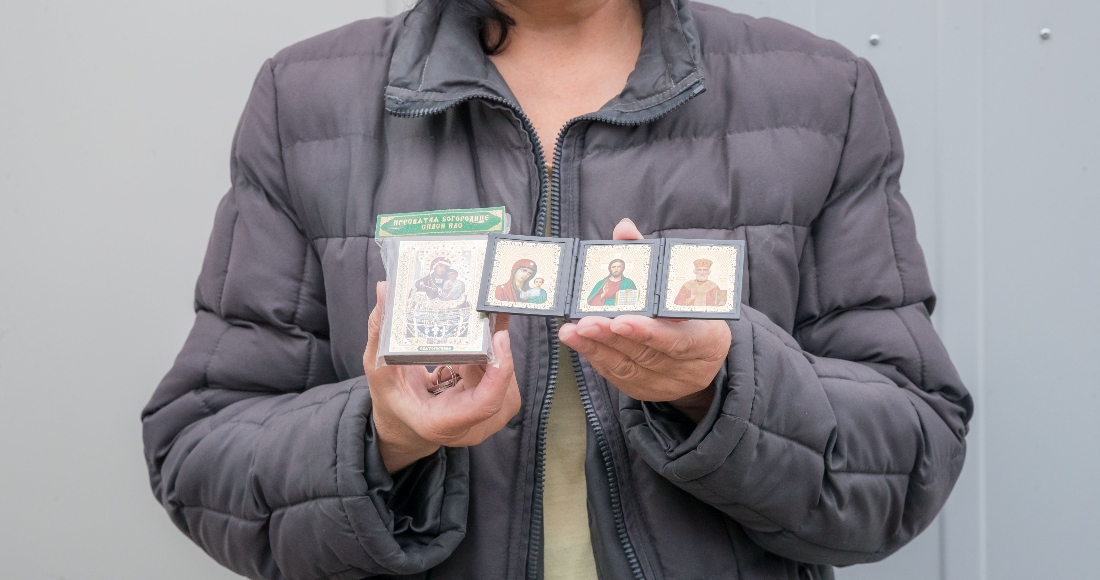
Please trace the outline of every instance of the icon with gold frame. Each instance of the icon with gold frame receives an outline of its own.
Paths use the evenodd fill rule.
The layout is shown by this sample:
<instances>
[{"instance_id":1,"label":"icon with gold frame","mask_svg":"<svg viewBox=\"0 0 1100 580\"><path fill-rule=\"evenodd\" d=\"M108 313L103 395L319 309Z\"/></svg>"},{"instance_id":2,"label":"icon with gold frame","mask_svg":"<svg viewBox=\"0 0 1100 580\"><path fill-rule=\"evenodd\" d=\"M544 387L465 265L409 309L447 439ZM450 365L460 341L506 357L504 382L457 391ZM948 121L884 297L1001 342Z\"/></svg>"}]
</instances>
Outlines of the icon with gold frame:
<instances>
[{"instance_id":1,"label":"icon with gold frame","mask_svg":"<svg viewBox=\"0 0 1100 580\"><path fill-rule=\"evenodd\" d=\"M563 317L566 313L573 272L575 240L570 238L555 238L509 235L489 235L480 301L477 307L479 311L530 315Z\"/></svg>"},{"instance_id":2,"label":"icon with gold frame","mask_svg":"<svg viewBox=\"0 0 1100 580\"><path fill-rule=\"evenodd\" d=\"M431 237L409 237L392 240L390 244L390 291L386 298L386 315L380 338L379 355L388 364L484 364L490 361L491 328L487 315L476 310L481 288L481 279L485 258L486 240L484 236Z\"/></svg>"},{"instance_id":3,"label":"icon with gold frame","mask_svg":"<svg viewBox=\"0 0 1100 580\"><path fill-rule=\"evenodd\" d=\"M661 300L656 316L670 318L740 319L741 294L745 254L745 242L740 240L708 240L664 239L659 279Z\"/></svg>"},{"instance_id":4,"label":"icon with gold frame","mask_svg":"<svg viewBox=\"0 0 1100 580\"><path fill-rule=\"evenodd\" d=\"M576 319L591 315L611 317L627 314L653 316L657 306L657 280L660 240L605 241L582 241L579 246L573 294L569 313L571 318Z\"/></svg>"}]
</instances>

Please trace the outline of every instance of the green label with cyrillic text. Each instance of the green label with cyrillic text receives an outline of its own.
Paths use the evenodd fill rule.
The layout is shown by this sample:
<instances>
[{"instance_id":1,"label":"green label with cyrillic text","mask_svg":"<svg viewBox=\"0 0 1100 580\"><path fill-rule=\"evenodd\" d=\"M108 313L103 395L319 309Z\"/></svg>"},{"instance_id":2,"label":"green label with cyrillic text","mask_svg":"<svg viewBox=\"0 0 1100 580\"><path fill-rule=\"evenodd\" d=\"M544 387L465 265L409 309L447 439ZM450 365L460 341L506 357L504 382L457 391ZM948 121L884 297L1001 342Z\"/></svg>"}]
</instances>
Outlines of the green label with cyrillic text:
<instances>
[{"instance_id":1,"label":"green label with cyrillic text","mask_svg":"<svg viewBox=\"0 0 1100 580\"><path fill-rule=\"evenodd\" d=\"M383 238L403 236L436 235L462 235L503 233L505 225L505 207L500 207L486 208L448 210L378 215L376 227L376 238Z\"/></svg>"}]
</instances>

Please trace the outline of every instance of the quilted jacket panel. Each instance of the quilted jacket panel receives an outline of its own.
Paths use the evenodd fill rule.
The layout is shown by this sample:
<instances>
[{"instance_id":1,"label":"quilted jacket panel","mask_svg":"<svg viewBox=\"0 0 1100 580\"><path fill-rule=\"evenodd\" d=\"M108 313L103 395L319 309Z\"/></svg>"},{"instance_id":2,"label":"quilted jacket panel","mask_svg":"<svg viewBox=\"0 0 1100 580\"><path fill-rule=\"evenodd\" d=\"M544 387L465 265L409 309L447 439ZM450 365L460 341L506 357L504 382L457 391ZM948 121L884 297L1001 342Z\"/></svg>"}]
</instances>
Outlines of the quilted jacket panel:
<instances>
[{"instance_id":1,"label":"quilted jacket panel","mask_svg":"<svg viewBox=\"0 0 1100 580\"><path fill-rule=\"evenodd\" d=\"M647 236L744 239L748 246L743 319L729 322L734 339L710 414L696 427L666 405L637 402L619 394L580 359L576 368L591 406L587 466L593 546L602 578L828 578L832 567L881 559L904 545L933 521L961 470L972 403L929 319L934 297L908 206L898 188L904 154L894 118L872 67L838 45L776 21L753 19L685 0L647 0L642 56L623 93L591 117L571 124L558 145L542 144L557 160L553 212L546 211L542 158L507 87L480 52L473 31L441 3L424 2L404 16L358 22L285 49L262 67L234 140L231 188L219 208L197 288L195 329L142 415L152 488L176 525L220 563L250 578L517 578L540 574L535 498L537 418L550 382L553 332L545 319L513 316L511 332L524 408L507 427L478 447L441 450L391 478L381 465L370 418L372 405L360 365L375 282L385 277L372 229L378 213L505 204L519 233L532 233L547 219L560 235L606 239L619 218L630 216Z\"/></svg>"}]
</instances>

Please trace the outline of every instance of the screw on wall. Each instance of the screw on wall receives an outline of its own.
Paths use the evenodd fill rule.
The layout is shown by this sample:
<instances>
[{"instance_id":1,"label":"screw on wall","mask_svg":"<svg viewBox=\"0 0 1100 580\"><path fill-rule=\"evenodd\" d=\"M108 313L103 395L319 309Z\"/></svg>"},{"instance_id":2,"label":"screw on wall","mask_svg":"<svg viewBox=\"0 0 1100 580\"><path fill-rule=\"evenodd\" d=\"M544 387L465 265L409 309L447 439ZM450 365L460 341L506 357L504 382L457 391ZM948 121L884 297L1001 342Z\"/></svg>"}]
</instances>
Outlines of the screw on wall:
<instances>
[{"instance_id":1,"label":"screw on wall","mask_svg":"<svg viewBox=\"0 0 1100 580\"><path fill-rule=\"evenodd\" d=\"M872 34L869 39L869 41L870 45L874 46L878 46L879 45L881 41L881 37L877 34Z\"/></svg>"},{"instance_id":2,"label":"screw on wall","mask_svg":"<svg viewBox=\"0 0 1100 580\"><path fill-rule=\"evenodd\" d=\"M1044 28L1040 30L1039 36L1043 40L1049 40L1052 36L1052 30L1048 28Z\"/></svg>"}]
</instances>

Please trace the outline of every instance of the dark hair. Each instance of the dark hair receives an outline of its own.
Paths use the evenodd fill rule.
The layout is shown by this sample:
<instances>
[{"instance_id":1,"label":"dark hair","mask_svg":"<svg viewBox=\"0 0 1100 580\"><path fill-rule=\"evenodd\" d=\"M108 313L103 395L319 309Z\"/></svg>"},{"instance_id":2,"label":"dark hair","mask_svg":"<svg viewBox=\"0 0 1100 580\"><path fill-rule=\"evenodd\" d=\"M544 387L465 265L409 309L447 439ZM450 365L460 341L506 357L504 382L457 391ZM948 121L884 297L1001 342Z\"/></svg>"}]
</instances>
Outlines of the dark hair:
<instances>
[{"instance_id":1,"label":"dark hair","mask_svg":"<svg viewBox=\"0 0 1100 580\"><path fill-rule=\"evenodd\" d=\"M511 27L515 25L514 19L505 13L491 0L437 0L437 1L453 3L460 11L475 22L478 30L480 45L485 54L491 55L498 54L504 47Z\"/></svg>"}]
</instances>

